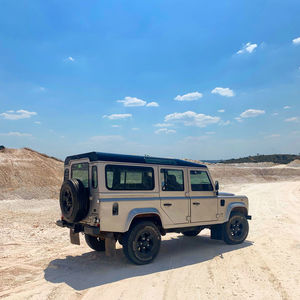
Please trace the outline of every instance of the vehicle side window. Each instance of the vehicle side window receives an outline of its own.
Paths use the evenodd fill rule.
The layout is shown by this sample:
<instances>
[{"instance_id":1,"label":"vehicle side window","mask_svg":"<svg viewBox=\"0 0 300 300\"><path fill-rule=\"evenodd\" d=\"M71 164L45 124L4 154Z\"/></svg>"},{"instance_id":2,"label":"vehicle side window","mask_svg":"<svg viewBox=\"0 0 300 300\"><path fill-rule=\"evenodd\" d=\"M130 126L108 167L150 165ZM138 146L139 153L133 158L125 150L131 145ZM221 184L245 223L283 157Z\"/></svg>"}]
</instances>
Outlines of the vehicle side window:
<instances>
[{"instance_id":1,"label":"vehicle side window","mask_svg":"<svg viewBox=\"0 0 300 300\"><path fill-rule=\"evenodd\" d=\"M71 168L71 178L79 179L83 184L85 188L88 188L89 186L89 170L88 163L80 163L78 164L73 164Z\"/></svg>"},{"instance_id":2,"label":"vehicle side window","mask_svg":"<svg viewBox=\"0 0 300 300\"><path fill-rule=\"evenodd\" d=\"M92 188L96 189L98 186L98 177L97 166L93 166L92 169Z\"/></svg>"},{"instance_id":3,"label":"vehicle side window","mask_svg":"<svg viewBox=\"0 0 300 300\"><path fill-rule=\"evenodd\" d=\"M213 191L213 187L209 178L207 172L203 171L190 171L190 175L191 189L193 191Z\"/></svg>"},{"instance_id":4,"label":"vehicle side window","mask_svg":"<svg viewBox=\"0 0 300 300\"><path fill-rule=\"evenodd\" d=\"M64 174L64 181L68 180L69 178L69 169L67 169L69 168L65 169Z\"/></svg>"},{"instance_id":5,"label":"vehicle side window","mask_svg":"<svg viewBox=\"0 0 300 300\"><path fill-rule=\"evenodd\" d=\"M184 191L184 177L183 172L182 170L166 169L162 169L160 170L161 174L161 186L163 191Z\"/></svg>"},{"instance_id":6,"label":"vehicle side window","mask_svg":"<svg viewBox=\"0 0 300 300\"><path fill-rule=\"evenodd\" d=\"M126 166L118 165L108 165L105 167L106 179L106 185L109 190L154 190L154 173L153 168L149 167Z\"/></svg>"}]
</instances>

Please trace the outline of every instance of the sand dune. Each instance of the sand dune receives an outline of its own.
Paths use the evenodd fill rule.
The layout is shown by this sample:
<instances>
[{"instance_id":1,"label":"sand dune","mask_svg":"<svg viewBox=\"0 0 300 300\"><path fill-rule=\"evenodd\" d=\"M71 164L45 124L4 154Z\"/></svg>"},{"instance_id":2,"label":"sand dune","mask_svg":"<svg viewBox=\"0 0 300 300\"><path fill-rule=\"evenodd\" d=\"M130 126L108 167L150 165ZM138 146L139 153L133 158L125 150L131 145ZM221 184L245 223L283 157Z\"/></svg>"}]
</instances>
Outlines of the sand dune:
<instances>
[{"instance_id":1,"label":"sand dune","mask_svg":"<svg viewBox=\"0 0 300 300\"><path fill-rule=\"evenodd\" d=\"M17 198L24 199L39 198L41 199L58 197L59 188L62 182L63 174L63 162L56 159L32 150L27 148L19 149L11 149L5 148L4 150L0 150L0 200L5 199L13 199Z\"/></svg>"}]
</instances>

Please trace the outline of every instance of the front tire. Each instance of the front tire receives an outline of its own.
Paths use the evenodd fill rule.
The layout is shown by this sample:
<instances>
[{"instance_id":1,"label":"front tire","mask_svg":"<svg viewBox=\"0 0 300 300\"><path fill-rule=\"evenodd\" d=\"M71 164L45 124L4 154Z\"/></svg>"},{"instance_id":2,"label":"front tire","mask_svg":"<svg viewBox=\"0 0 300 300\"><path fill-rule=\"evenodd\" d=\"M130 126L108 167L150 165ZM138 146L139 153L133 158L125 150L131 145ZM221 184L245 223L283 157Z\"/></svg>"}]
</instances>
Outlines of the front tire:
<instances>
[{"instance_id":1,"label":"front tire","mask_svg":"<svg viewBox=\"0 0 300 300\"><path fill-rule=\"evenodd\" d=\"M229 222L224 223L223 228L223 234L224 234L223 238L226 243L231 245L235 244L239 244L243 242L246 238L248 234L249 230L249 227L248 222L244 214L237 212L233 212L230 217L228 221Z\"/></svg>"},{"instance_id":2,"label":"front tire","mask_svg":"<svg viewBox=\"0 0 300 300\"><path fill-rule=\"evenodd\" d=\"M149 221L144 221L139 223L138 223L125 233L122 239L123 247L123 251L128 260L138 265L147 264L153 261L157 255L159 251L161 242L161 236L159 231L156 225Z\"/></svg>"},{"instance_id":3,"label":"front tire","mask_svg":"<svg viewBox=\"0 0 300 300\"><path fill-rule=\"evenodd\" d=\"M91 248L96 251L105 251L105 240L98 237L93 236L86 234L85 233L85 238L86 242L90 248Z\"/></svg>"}]
</instances>

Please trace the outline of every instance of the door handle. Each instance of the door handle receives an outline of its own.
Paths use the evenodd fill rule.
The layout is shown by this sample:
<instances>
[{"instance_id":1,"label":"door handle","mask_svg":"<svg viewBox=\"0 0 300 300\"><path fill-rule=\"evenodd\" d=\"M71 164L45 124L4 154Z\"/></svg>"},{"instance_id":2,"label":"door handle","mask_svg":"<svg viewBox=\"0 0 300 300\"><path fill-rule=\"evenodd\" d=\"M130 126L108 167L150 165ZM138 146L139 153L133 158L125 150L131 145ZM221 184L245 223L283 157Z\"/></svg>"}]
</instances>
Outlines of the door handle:
<instances>
[{"instance_id":1,"label":"door handle","mask_svg":"<svg viewBox=\"0 0 300 300\"><path fill-rule=\"evenodd\" d=\"M168 206L168 207L173 205L170 203L166 203L162 205L167 206Z\"/></svg>"},{"instance_id":2,"label":"door handle","mask_svg":"<svg viewBox=\"0 0 300 300\"><path fill-rule=\"evenodd\" d=\"M200 202L193 202L193 205L197 205L196 206L200 205Z\"/></svg>"}]
</instances>

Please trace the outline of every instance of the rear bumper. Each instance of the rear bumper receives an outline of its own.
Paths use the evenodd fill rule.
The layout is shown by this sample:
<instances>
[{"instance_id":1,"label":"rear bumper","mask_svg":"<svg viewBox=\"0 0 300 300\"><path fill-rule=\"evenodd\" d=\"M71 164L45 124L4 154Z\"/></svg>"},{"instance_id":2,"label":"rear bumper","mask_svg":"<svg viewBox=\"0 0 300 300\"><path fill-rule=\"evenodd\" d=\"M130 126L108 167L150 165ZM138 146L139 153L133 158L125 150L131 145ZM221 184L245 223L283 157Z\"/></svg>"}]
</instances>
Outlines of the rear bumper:
<instances>
[{"instance_id":1,"label":"rear bumper","mask_svg":"<svg viewBox=\"0 0 300 300\"><path fill-rule=\"evenodd\" d=\"M76 223L71 223L67 222L64 220L57 220L56 223L57 226L62 227L66 227L72 229L73 232L76 233L83 232L86 234L96 236L100 234L100 229L99 227L91 226L86 224Z\"/></svg>"}]
</instances>

